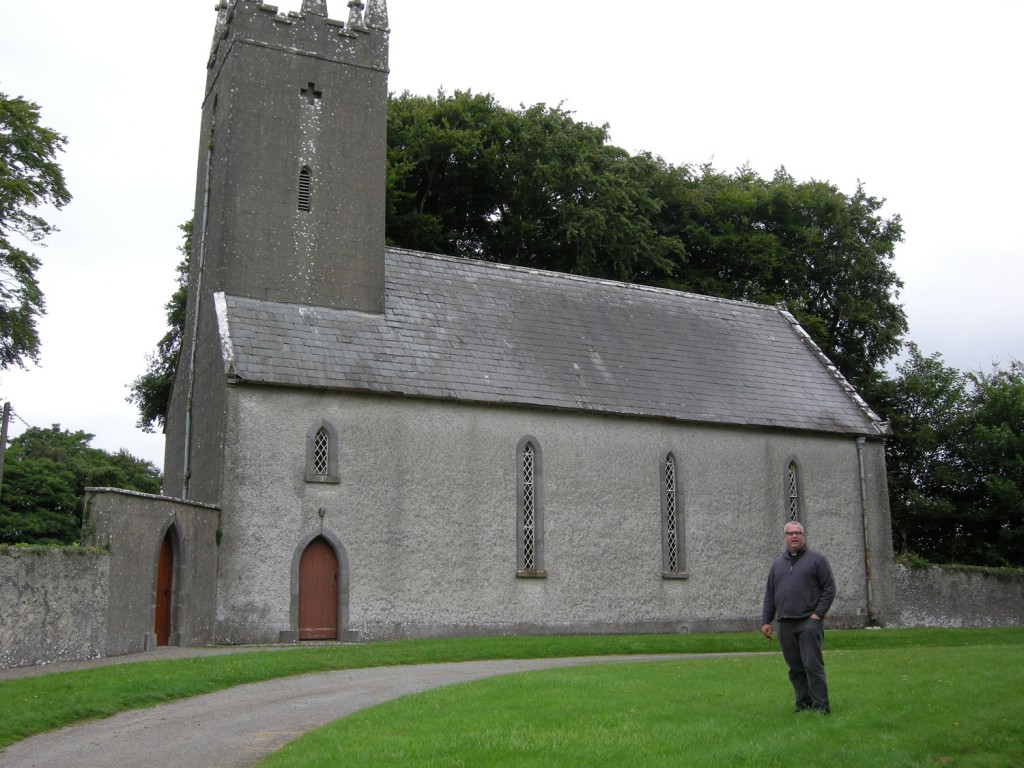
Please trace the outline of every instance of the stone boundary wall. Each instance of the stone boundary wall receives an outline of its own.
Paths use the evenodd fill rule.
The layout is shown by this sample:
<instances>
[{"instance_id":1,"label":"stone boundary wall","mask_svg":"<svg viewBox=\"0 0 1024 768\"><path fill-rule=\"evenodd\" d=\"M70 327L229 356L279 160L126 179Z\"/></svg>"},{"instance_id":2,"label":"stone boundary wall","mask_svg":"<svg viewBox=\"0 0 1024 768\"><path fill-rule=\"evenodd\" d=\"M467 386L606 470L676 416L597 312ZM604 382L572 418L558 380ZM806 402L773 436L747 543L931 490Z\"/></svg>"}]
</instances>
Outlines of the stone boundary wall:
<instances>
[{"instance_id":1,"label":"stone boundary wall","mask_svg":"<svg viewBox=\"0 0 1024 768\"><path fill-rule=\"evenodd\" d=\"M897 627L973 627L1024 626L1024 576L1011 576L1003 577L986 573L949 570L938 567L923 569L911 569L901 565L896 565Z\"/></svg>"},{"instance_id":2,"label":"stone boundary wall","mask_svg":"<svg viewBox=\"0 0 1024 768\"><path fill-rule=\"evenodd\" d=\"M110 579L110 554L95 548L23 548L0 546L0 669L104 657L109 654L107 625ZM950 571L941 568L913 569L896 565L897 627L955 627L1024 626L1024 577L1006 578L987 574Z\"/></svg>"},{"instance_id":3,"label":"stone boundary wall","mask_svg":"<svg viewBox=\"0 0 1024 768\"><path fill-rule=\"evenodd\" d=\"M168 534L172 540L174 570L170 645L203 646L212 642L216 590L218 509L214 507L165 497L107 488L86 488L87 527L91 542L110 550L108 607L106 613L106 655L113 656L146 651L156 646L153 624L156 606L157 562L162 541Z\"/></svg>"},{"instance_id":4,"label":"stone boundary wall","mask_svg":"<svg viewBox=\"0 0 1024 768\"><path fill-rule=\"evenodd\" d=\"M92 548L25 548L2 546L0 550L0 669L14 667L98 658L106 654L110 559L108 552Z\"/></svg>"}]
</instances>

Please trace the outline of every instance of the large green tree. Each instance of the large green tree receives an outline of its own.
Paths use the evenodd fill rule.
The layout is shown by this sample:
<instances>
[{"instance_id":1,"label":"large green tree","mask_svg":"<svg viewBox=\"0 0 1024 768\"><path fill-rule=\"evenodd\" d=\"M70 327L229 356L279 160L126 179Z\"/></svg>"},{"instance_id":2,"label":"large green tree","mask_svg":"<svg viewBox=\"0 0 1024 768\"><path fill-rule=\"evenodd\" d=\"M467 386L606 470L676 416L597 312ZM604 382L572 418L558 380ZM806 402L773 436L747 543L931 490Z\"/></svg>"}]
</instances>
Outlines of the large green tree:
<instances>
[{"instance_id":1,"label":"large green tree","mask_svg":"<svg viewBox=\"0 0 1024 768\"><path fill-rule=\"evenodd\" d=\"M459 92L423 98L406 93L390 99L388 121L388 239L404 247L575 273L630 280L640 272L669 276L674 261L683 251L677 241L657 236L651 221L661 204L652 194L642 168L623 150L608 144L607 127L578 122L560 107L540 105L518 109L503 108L491 96Z\"/></svg>"},{"instance_id":2,"label":"large green tree","mask_svg":"<svg viewBox=\"0 0 1024 768\"><path fill-rule=\"evenodd\" d=\"M957 531L968 494L969 480L963 457L965 432L969 417L969 379L961 371L946 365L938 353L926 357L915 344L909 344L907 359L897 366L897 375L879 387L878 409L891 423L892 436L887 442L887 463L894 546L901 552L912 551L927 558L949 562L959 558Z\"/></svg>"},{"instance_id":3,"label":"large green tree","mask_svg":"<svg viewBox=\"0 0 1024 768\"><path fill-rule=\"evenodd\" d=\"M935 562L1024 566L1024 365L1014 360L1007 369L994 368L989 372L965 373L946 365L938 353L925 357L915 345L909 345L907 359L897 367L897 375L878 387L879 409L891 421L893 434L886 446L894 542L898 551L912 552Z\"/></svg>"},{"instance_id":4,"label":"large green tree","mask_svg":"<svg viewBox=\"0 0 1024 768\"><path fill-rule=\"evenodd\" d=\"M39 106L22 98L9 98L0 92L0 369L38 359L39 343L36 320L45 310L45 301L35 276L41 261L18 242L39 243L56 229L35 211L44 203L60 209L72 199L66 187L62 171L55 158L66 142L65 137L39 124Z\"/></svg>"},{"instance_id":5,"label":"large green tree","mask_svg":"<svg viewBox=\"0 0 1024 768\"><path fill-rule=\"evenodd\" d=\"M975 560L986 564L1024 566L1024 362L1012 361L1006 369L994 368L989 372L972 373L971 411L964 451L964 464L972 485L972 507L962 534L970 551L976 553Z\"/></svg>"},{"instance_id":6,"label":"large green tree","mask_svg":"<svg viewBox=\"0 0 1024 768\"><path fill-rule=\"evenodd\" d=\"M0 488L0 543L67 544L80 540L85 487L114 487L154 494L161 492L162 476L155 466L124 451L113 454L90 446L93 435L81 431L71 432L54 425L48 429L30 428L11 441L6 453L2 488Z\"/></svg>"}]
</instances>

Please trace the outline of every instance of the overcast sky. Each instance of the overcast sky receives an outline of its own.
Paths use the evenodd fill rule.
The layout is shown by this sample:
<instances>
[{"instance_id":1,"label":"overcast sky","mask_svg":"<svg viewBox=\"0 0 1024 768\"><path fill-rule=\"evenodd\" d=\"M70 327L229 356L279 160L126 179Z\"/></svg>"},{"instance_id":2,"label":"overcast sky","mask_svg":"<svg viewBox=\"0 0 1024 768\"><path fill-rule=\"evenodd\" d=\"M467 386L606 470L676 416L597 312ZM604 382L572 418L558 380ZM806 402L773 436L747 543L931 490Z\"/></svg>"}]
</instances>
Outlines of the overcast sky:
<instances>
[{"instance_id":1,"label":"overcast sky","mask_svg":"<svg viewBox=\"0 0 1024 768\"><path fill-rule=\"evenodd\" d=\"M765 177L783 165L797 180L826 179L851 194L862 180L868 193L887 200L883 215L902 215L907 238L896 249L895 269L906 284L899 299L909 315L911 340L960 369L973 370L1024 358L1024 49L1024 2L1009 0L962 2L883 0L666 2L607 0L390 0L392 91L434 95L438 89L492 92L504 106L561 103L580 120L609 125L613 143L632 152L648 150L675 164L710 162L728 172L746 163ZM40 103L43 123L69 137L61 162L74 201L49 219L62 229L37 251L48 314L40 321L41 365L0 373L0 399L13 403L12 433L53 424L94 434L93 446L113 451L123 448L162 467L163 438L136 429L137 411L124 399L167 327L163 305L173 292L181 223L191 218L202 91L215 17L214 0L111 2L104 0L0 0L0 92ZM348 18L345 0L327 0L332 17ZM299 10L302 0L284 0L280 11Z\"/></svg>"}]
</instances>

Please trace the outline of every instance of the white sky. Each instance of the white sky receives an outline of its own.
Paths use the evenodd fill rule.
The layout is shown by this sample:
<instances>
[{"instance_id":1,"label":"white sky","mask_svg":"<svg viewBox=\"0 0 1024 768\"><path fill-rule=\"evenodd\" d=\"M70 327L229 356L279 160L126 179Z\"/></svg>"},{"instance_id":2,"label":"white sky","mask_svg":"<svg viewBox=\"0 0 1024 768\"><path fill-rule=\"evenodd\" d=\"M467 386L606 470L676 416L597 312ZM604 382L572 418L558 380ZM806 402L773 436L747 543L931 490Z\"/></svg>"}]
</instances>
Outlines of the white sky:
<instances>
[{"instance_id":1,"label":"white sky","mask_svg":"<svg viewBox=\"0 0 1024 768\"><path fill-rule=\"evenodd\" d=\"M1024 357L1024 44L1024 3L1017 0L934 1L880 0L723 0L701 3L605 0L391 0L391 91L428 95L442 89L493 93L503 105L563 102L582 121L609 124L613 142L631 152L648 150L675 164L712 162L723 171L748 163L766 178L782 165L798 180L825 179L851 194L860 178L869 194L889 200L883 214L902 214L907 240L897 248L895 266L906 285L900 299L910 316L910 336L928 354L939 351L949 365L972 370ZM163 306L173 291L180 224L191 217L202 90L215 16L214 1L0 0L0 92L40 103L43 124L69 136L67 151L60 158L74 201L49 219L61 228L38 253L44 261L39 277L49 311L41 321L42 364L0 373L0 398L13 404L12 437L28 425L83 430L95 435L92 445L112 452L123 448L162 467L163 437L136 430L137 410L124 399L167 327ZM327 0L333 18L348 18L345 0ZM280 11L298 10L302 0L281 0Z\"/></svg>"}]
</instances>

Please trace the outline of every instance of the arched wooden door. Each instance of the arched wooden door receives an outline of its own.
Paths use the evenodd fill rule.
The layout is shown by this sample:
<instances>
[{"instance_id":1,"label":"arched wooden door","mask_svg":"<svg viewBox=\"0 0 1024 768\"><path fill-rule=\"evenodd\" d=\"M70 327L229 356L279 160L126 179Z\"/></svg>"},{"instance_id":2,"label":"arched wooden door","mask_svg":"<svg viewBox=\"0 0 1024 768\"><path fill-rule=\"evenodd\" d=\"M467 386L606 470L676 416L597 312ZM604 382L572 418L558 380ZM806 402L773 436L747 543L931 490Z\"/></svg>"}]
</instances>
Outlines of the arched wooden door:
<instances>
[{"instance_id":1,"label":"arched wooden door","mask_svg":"<svg viewBox=\"0 0 1024 768\"><path fill-rule=\"evenodd\" d=\"M300 640L336 639L338 635L338 612L340 571L337 557L332 547L324 538L318 537L309 544L301 556L299 567L299 592L298 631Z\"/></svg>"},{"instance_id":2,"label":"arched wooden door","mask_svg":"<svg viewBox=\"0 0 1024 768\"><path fill-rule=\"evenodd\" d=\"M156 604L154 627L157 645L164 646L168 644L171 630L171 612L173 592L174 555L173 548L172 531L169 529L163 540L158 557Z\"/></svg>"}]
</instances>

